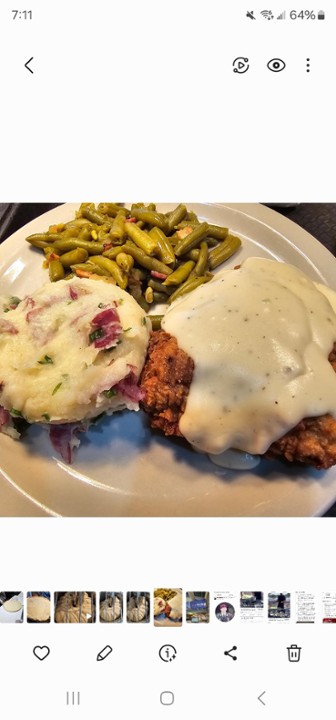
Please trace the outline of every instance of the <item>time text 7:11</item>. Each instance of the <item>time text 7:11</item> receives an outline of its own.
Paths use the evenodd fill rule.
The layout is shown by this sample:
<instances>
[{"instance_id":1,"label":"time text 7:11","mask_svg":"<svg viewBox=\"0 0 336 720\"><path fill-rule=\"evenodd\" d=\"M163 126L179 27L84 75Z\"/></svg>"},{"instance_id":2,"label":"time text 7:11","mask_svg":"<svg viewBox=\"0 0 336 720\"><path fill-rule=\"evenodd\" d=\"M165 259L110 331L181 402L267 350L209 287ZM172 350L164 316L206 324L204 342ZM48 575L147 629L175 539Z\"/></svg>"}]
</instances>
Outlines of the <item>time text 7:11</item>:
<instances>
[{"instance_id":1,"label":"time text 7:11","mask_svg":"<svg viewBox=\"0 0 336 720\"><path fill-rule=\"evenodd\" d=\"M12 19L15 20L32 20L32 10L12 10Z\"/></svg>"}]
</instances>

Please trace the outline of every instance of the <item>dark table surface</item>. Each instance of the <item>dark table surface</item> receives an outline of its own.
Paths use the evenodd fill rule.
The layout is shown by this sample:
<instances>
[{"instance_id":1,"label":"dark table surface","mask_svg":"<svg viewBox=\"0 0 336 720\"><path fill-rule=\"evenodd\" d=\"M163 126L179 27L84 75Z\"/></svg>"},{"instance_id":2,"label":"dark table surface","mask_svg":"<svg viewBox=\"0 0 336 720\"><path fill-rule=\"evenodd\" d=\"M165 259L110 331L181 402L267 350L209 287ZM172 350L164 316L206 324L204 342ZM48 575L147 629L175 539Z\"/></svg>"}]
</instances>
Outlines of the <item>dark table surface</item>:
<instances>
[{"instance_id":1,"label":"dark table surface","mask_svg":"<svg viewBox=\"0 0 336 720\"><path fill-rule=\"evenodd\" d=\"M336 204L332 203L303 203L293 206L280 206L269 203L267 205L299 225L310 233L324 245L332 254L336 256ZM56 207L61 203L39 204L0 204L0 243L21 227L35 218L47 211ZM336 502L328 511L325 515L327 517L336 517Z\"/></svg>"}]
</instances>

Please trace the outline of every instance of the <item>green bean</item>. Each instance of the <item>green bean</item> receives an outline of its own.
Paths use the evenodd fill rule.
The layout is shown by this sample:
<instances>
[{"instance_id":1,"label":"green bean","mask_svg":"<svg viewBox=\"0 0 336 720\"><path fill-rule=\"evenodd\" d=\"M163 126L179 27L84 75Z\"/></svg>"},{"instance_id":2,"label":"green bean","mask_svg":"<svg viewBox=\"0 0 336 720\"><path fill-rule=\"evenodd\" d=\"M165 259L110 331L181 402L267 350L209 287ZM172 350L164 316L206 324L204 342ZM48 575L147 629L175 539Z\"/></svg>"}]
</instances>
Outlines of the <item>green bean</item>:
<instances>
[{"instance_id":1,"label":"green bean","mask_svg":"<svg viewBox=\"0 0 336 720\"><path fill-rule=\"evenodd\" d=\"M179 285L185 281L189 276L195 265L195 262L191 261L187 261L179 267L171 274L164 280L163 284L168 286L175 285Z\"/></svg>"},{"instance_id":2,"label":"green bean","mask_svg":"<svg viewBox=\"0 0 336 720\"><path fill-rule=\"evenodd\" d=\"M29 243L38 248L42 248L46 247L52 243L59 238L58 234L41 233L37 233L27 237L26 240Z\"/></svg>"},{"instance_id":3,"label":"green bean","mask_svg":"<svg viewBox=\"0 0 336 720\"><path fill-rule=\"evenodd\" d=\"M127 276L121 269L115 261L106 257L100 256L92 256L92 262L96 264L103 269L107 270L110 274L115 280L118 286L122 288L122 289L126 289L128 282Z\"/></svg>"},{"instance_id":4,"label":"green bean","mask_svg":"<svg viewBox=\"0 0 336 720\"><path fill-rule=\"evenodd\" d=\"M86 241L78 238L75 240L62 240L60 239L55 242L53 247L57 249L57 254L62 254L68 252L68 251L77 249L78 247L87 250L88 253L94 255L101 254L104 250L104 244L92 241Z\"/></svg>"},{"instance_id":5,"label":"green bean","mask_svg":"<svg viewBox=\"0 0 336 720\"><path fill-rule=\"evenodd\" d=\"M150 286L154 291L168 295L172 294L173 291L174 293L174 287L170 287L170 288L166 286L158 280L151 278L148 282L148 286Z\"/></svg>"},{"instance_id":6,"label":"green bean","mask_svg":"<svg viewBox=\"0 0 336 720\"><path fill-rule=\"evenodd\" d=\"M177 298L183 296L187 294L201 285L212 279L205 275L203 276L189 279L183 284L169 297L168 302L170 304Z\"/></svg>"},{"instance_id":7,"label":"green bean","mask_svg":"<svg viewBox=\"0 0 336 720\"><path fill-rule=\"evenodd\" d=\"M110 259L115 259L118 255L118 254L127 252L127 246L125 245L121 245L108 249L110 250L107 250L102 253L104 257L108 257Z\"/></svg>"},{"instance_id":8,"label":"green bean","mask_svg":"<svg viewBox=\"0 0 336 720\"><path fill-rule=\"evenodd\" d=\"M139 228L133 223L127 222L125 226L126 233L141 250L149 255L153 255L158 249L156 241L145 232Z\"/></svg>"},{"instance_id":9,"label":"green bean","mask_svg":"<svg viewBox=\"0 0 336 720\"><path fill-rule=\"evenodd\" d=\"M141 208L145 208L145 204L143 203L134 203L131 205L131 209L130 213L133 218L133 211L136 209Z\"/></svg>"},{"instance_id":10,"label":"green bean","mask_svg":"<svg viewBox=\"0 0 336 720\"><path fill-rule=\"evenodd\" d=\"M192 232L175 246L175 255L178 257L188 252L194 248L207 236L208 230L208 223L204 222L194 228Z\"/></svg>"},{"instance_id":11,"label":"green bean","mask_svg":"<svg viewBox=\"0 0 336 720\"><path fill-rule=\"evenodd\" d=\"M146 226L145 225L144 221L141 220L136 222L136 226L140 228L141 229L142 229Z\"/></svg>"},{"instance_id":12,"label":"green bean","mask_svg":"<svg viewBox=\"0 0 336 720\"><path fill-rule=\"evenodd\" d=\"M58 260L52 260L49 264L49 275L51 282L55 282L60 280L64 278L65 277L65 273L64 268L60 261Z\"/></svg>"},{"instance_id":13,"label":"green bean","mask_svg":"<svg viewBox=\"0 0 336 720\"><path fill-rule=\"evenodd\" d=\"M148 317L150 320L152 325L152 329L153 331L161 329L161 323L163 316L164 315L148 315Z\"/></svg>"},{"instance_id":14,"label":"green bean","mask_svg":"<svg viewBox=\"0 0 336 720\"><path fill-rule=\"evenodd\" d=\"M80 217L76 219L70 221L64 225L64 228L83 227L89 224L89 222L87 219Z\"/></svg>"},{"instance_id":15,"label":"green bean","mask_svg":"<svg viewBox=\"0 0 336 720\"><path fill-rule=\"evenodd\" d=\"M225 241L209 252L209 265L211 270L215 268L234 254L239 248L241 244L241 239L235 236L228 235Z\"/></svg>"},{"instance_id":16,"label":"green bean","mask_svg":"<svg viewBox=\"0 0 336 720\"><path fill-rule=\"evenodd\" d=\"M202 241L200 245L199 257L198 258L194 271L197 276L201 276L205 273L207 265L208 259L208 246L206 242Z\"/></svg>"},{"instance_id":17,"label":"green bean","mask_svg":"<svg viewBox=\"0 0 336 720\"><path fill-rule=\"evenodd\" d=\"M172 273L172 269L157 259L145 254L141 249L130 243L128 241L124 247L125 248L125 252L131 255L138 264L147 269L151 271L155 271L160 273L164 275L168 275Z\"/></svg>"},{"instance_id":18,"label":"green bean","mask_svg":"<svg viewBox=\"0 0 336 720\"><path fill-rule=\"evenodd\" d=\"M116 216L121 209L123 209L127 218L130 214L130 211L126 208L123 207L122 204L112 203L99 203L98 206L98 211L104 215L108 215L110 217L116 217Z\"/></svg>"},{"instance_id":19,"label":"green bean","mask_svg":"<svg viewBox=\"0 0 336 720\"><path fill-rule=\"evenodd\" d=\"M110 236L114 239L123 240L125 233L125 213L123 209L118 212L118 213L114 219L110 232Z\"/></svg>"},{"instance_id":20,"label":"green bean","mask_svg":"<svg viewBox=\"0 0 336 720\"><path fill-rule=\"evenodd\" d=\"M200 224L200 222L197 216L193 211L189 211L187 214L187 218L189 222L190 221L196 224Z\"/></svg>"},{"instance_id":21,"label":"green bean","mask_svg":"<svg viewBox=\"0 0 336 720\"><path fill-rule=\"evenodd\" d=\"M228 228L226 228L211 224L209 224L208 234L209 236L210 237L220 241L225 239L227 236L229 231Z\"/></svg>"},{"instance_id":22,"label":"green bean","mask_svg":"<svg viewBox=\"0 0 336 720\"><path fill-rule=\"evenodd\" d=\"M168 265L172 264L173 266L175 263L175 256L173 248L169 240L165 235L161 229L157 227L153 227L148 234L156 241L159 251L159 255L161 260Z\"/></svg>"},{"instance_id":23,"label":"green bean","mask_svg":"<svg viewBox=\"0 0 336 720\"><path fill-rule=\"evenodd\" d=\"M136 292L134 288L128 288L128 291L134 298L143 310L147 313L149 309L149 304L141 293L139 294Z\"/></svg>"},{"instance_id":24,"label":"green bean","mask_svg":"<svg viewBox=\"0 0 336 720\"><path fill-rule=\"evenodd\" d=\"M158 227L163 230L167 229L167 219L162 213L158 213L148 209L144 207L145 208L134 208L133 212L133 216L138 220L142 220L147 224Z\"/></svg>"},{"instance_id":25,"label":"green bean","mask_svg":"<svg viewBox=\"0 0 336 720\"><path fill-rule=\"evenodd\" d=\"M169 214L168 219L168 228L169 232L172 232L176 225L182 221L186 215L187 211L187 209L185 205L184 204L180 204Z\"/></svg>"},{"instance_id":26,"label":"green bean","mask_svg":"<svg viewBox=\"0 0 336 720\"><path fill-rule=\"evenodd\" d=\"M196 248L187 253L185 257L196 262L197 262L199 257L200 251L200 250Z\"/></svg>"},{"instance_id":27,"label":"green bean","mask_svg":"<svg viewBox=\"0 0 336 720\"><path fill-rule=\"evenodd\" d=\"M147 210L156 212L156 204L154 203L150 203L149 205L148 203Z\"/></svg>"},{"instance_id":28,"label":"green bean","mask_svg":"<svg viewBox=\"0 0 336 720\"><path fill-rule=\"evenodd\" d=\"M64 254L60 257L60 261L64 268L69 268L73 265L80 263L84 263L88 257L88 253L85 249L81 248L76 249L71 251Z\"/></svg>"},{"instance_id":29,"label":"green bean","mask_svg":"<svg viewBox=\"0 0 336 720\"><path fill-rule=\"evenodd\" d=\"M71 266L71 268L77 275L76 270L82 271L82 270L102 276L105 276L110 277L110 273L102 268L101 268L96 264L90 261L86 263L81 263L75 264Z\"/></svg>"},{"instance_id":30,"label":"green bean","mask_svg":"<svg viewBox=\"0 0 336 720\"><path fill-rule=\"evenodd\" d=\"M81 229L80 232L79 236L78 236L80 240L89 241L91 242L92 238L91 234L94 226L93 227L91 223L89 223Z\"/></svg>"},{"instance_id":31,"label":"green bean","mask_svg":"<svg viewBox=\"0 0 336 720\"><path fill-rule=\"evenodd\" d=\"M84 207L81 211L81 215L93 223L97 225L101 225L108 224L112 227L112 220L108 216L103 214L97 210L93 209L89 207Z\"/></svg>"},{"instance_id":32,"label":"green bean","mask_svg":"<svg viewBox=\"0 0 336 720\"><path fill-rule=\"evenodd\" d=\"M157 291L153 291L153 302L156 303L167 303L168 301L168 296L164 293L159 292Z\"/></svg>"},{"instance_id":33,"label":"green bean","mask_svg":"<svg viewBox=\"0 0 336 720\"><path fill-rule=\"evenodd\" d=\"M116 257L116 261L119 266L123 270L127 273L133 268L134 264L134 260L132 256L128 254L121 252Z\"/></svg>"}]
</instances>

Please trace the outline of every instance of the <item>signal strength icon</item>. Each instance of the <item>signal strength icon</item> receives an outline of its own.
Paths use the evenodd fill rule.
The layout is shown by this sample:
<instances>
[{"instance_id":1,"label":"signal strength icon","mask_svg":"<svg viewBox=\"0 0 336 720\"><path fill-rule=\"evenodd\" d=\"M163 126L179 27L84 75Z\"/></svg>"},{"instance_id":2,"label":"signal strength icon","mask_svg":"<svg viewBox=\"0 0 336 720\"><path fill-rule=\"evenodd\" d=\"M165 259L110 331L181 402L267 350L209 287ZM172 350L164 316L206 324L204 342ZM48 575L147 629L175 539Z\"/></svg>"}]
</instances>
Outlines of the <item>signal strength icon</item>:
<instances>
[{"instance_id":1,"label":"signal strength icon","mask_svg":"<svg viewBox=\"0 0 336 720\"><path fill-rule=\"evenodd\" d=\"M277 18L277 20L281 20L286 18L286 11L283 11Z\"/></svg>"}]
</instances>

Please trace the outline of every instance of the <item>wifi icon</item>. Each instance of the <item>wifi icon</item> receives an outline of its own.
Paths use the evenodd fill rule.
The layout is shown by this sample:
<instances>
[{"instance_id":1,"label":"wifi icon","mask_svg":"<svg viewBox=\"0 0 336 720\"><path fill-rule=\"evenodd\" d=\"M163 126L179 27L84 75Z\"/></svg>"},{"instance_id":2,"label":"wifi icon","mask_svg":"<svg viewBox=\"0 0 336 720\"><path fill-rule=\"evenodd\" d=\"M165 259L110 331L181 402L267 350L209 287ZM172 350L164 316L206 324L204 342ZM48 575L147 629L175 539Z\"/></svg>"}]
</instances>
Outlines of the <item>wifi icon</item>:
<instances>
[{"instance_id":1,"label":"wifi icon","mask_svg":"<svg viewBox=\"0 0 336 720\"><path fill-rule=\"evenodd\" d=\"M265 18L265 19L270 20L274 19L274 17L271 10L264 10L259 13Z\"/></svg>"}]
</instances>

